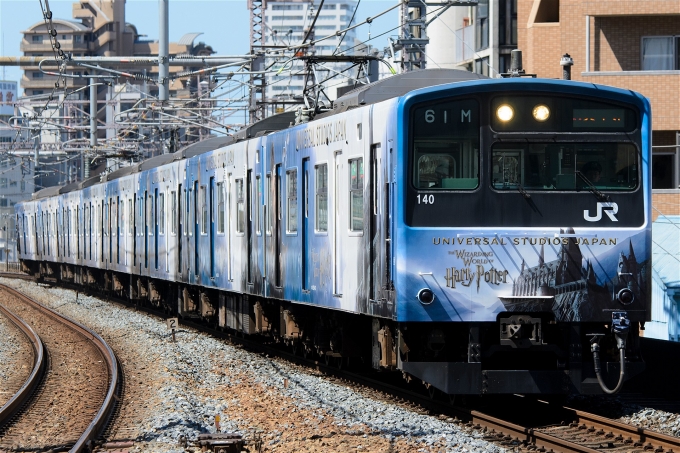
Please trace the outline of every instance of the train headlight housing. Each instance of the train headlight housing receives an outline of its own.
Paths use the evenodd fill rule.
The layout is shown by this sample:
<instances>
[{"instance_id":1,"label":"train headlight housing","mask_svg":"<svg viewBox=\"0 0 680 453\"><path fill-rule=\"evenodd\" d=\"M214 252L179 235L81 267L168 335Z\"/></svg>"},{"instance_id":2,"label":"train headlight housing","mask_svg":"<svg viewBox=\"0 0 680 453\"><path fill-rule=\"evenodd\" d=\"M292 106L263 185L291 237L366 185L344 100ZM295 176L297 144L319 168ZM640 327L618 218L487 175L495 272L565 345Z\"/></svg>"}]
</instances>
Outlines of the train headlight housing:
<instances>
[{"instance_id":1,"label":"train headlight housing","mask_svg":"<svg viewBox=\"0 0 680 453\"><path fill-rule=\"evenodd\" d=\"M511 120L514 116L514 110L510 105L506 104L501 104L497 109L496 114L498 119L502 122L507 122Z\"/></svg>"},{"instance_id":2,"label":"train headlight housing","mask_svg":"<svg viewBox=\"0 0 680 453\"><path fill-rule=\"evenodd\" d=\"M428 288L423 288L418 292L417 296L416 296L419 302L424 305L428 305L432 303L434 301L435 297L435 296L432 290Z\"/></svg>"},{"instance_id":3,"label":"train headlight housing","mask_svg":"<svg viewBox=\"0 0 680 453\"><path fill-rule=\"evenodd\" d=\"M631 290L627 288L623 288L618 292L617 296L617 300L623 305L629 305L634 302L635 298L634 294Z\"/></svg>"},{"instance_id":4,"label":"train headlight housing","mask_svg":"<svg viewBox=\"0 0 680 453\"><path fill-rule=\"evenodd\" d=\"M550 116L550 110L546 105L540 104L534 107L532 112L533 116L537 121L542 122L546 121Z\"/></svg>"}]
</instances>

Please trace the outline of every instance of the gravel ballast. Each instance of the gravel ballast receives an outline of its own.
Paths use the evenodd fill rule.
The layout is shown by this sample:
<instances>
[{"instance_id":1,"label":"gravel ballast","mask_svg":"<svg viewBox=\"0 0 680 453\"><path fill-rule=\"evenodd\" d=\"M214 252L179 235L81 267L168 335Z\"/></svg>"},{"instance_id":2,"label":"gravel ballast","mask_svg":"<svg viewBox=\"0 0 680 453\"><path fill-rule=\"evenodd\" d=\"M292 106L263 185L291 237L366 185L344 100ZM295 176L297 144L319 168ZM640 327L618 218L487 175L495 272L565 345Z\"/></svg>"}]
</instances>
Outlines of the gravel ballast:
<instances>
[{"instance_id":1,"label":"gravel ballast","mask_svg":"<svg viewBox=\"0 0 680 453\"><path fill-rule=\"evenodd\" d=\"M187 328L176 331L176 343L172 341L164 320L69 290L45 287L32 282L0 279L4 283L98 332L113 348L126 373L125 400L111 435L117 439L131 439L136 442L130 451L177 452L186 451L179 441L184 436L191 444L200 433L216 433L215 416L219 415L221 432L238 432L248 439L261 438L264 451L299 452L401 451L408 452L451 451L474 452L499 452L503 449L482 439L482 434L466 432L454 424L373 397L370 391L360 391L334 383L312 371L241 349Z\"/></svg>"}]
</instances>

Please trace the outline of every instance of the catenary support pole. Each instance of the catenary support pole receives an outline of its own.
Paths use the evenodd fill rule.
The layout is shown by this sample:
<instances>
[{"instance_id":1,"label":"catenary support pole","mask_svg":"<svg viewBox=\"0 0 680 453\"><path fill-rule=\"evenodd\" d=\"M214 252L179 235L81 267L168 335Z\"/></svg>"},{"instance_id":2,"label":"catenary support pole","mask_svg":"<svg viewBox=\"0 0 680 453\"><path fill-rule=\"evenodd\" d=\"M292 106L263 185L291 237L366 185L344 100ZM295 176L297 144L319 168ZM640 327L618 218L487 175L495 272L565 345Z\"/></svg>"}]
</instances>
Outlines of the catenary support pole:
<instances>
[{"instance_id":1,"label":"catenary support pole","mask_svg":"<svg viewBox=\"0 0 680 453\"><path fill-rule=\"evenodd\" d=\"M159 87L159 101L167 101L169 98L169 79L168 81L169 72L169 0L159 0L159 53L158 57L159 65L159 77L158 81Z\"/></svg>"}]
</instances>

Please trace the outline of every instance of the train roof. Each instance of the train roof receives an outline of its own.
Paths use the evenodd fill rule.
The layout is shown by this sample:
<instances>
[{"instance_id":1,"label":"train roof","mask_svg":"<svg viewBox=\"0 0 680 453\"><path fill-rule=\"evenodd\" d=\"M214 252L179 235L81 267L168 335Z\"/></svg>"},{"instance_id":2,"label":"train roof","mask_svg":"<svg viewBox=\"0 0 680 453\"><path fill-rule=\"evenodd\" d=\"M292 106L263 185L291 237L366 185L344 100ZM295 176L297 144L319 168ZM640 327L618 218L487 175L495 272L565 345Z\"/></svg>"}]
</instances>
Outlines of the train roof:
<instances>
[{"instance_id":1,"label":"train roof","mask_svg":"<svg viewBox=\"0 0 680 453\"><path fill-rule=\"evenodd\" d=\"M408 72L392 76L367 85L361 86L346 93L335 101L333 109L329 112L322 114L326 116L361 105L368 105L404 95L411 91L421 88L450 83L489 78L486 76L458 69L441 69L437 68Z\"/></svg>"},{"instance_id":2,"label":"train roof","mask_svg":"<svg viewBox=\"0 0 680 453\"><path fill-rule=\"evenodd\" d=\"M296 111L289 111L271 116L250 125L240 130L234 134L234 138L238 141L245 140L249 138L262 136L268 133L288 128L295 122Z\"/></svg>"}]
</instances>

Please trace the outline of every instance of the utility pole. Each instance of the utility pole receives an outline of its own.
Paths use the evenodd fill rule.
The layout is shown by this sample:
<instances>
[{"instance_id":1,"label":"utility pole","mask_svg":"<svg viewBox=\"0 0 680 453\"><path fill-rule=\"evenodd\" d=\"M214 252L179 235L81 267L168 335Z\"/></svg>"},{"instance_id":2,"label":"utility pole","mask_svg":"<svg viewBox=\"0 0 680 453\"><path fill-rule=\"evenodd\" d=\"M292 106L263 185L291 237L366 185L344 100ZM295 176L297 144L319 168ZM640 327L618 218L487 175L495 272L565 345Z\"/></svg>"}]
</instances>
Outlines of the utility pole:
<instances>
[{"instance_id":1,"label":"utility pole","mask_svg":"<svg viewBox=\"0 0 680 453\"><path fill-rule=\"evenodd\" d=\"M266 0L248 0L248 6L250 13L250 54L254 57L251 64L250 84L249 115L249 123L253 123L265 118L265 114L266 104L261 101L265 101L266 81L264 73L253 73L263 71L265 67L262 50L265 43L263 17L266 6Z\"/></svg>"},{"instance_id":2,"label":"utility pole","mask_svg":"<svg viewBox=\"0 0 680 453\"><path fill-rule=\"evenodd\" d=\"M163 102L169 100L169 12L169 0L159 0L159 16L160 20L159 27L159 53L158 57L159 71L159 76L158 80L159 88L159 100Z\"/></svg>"}]
</instances>

